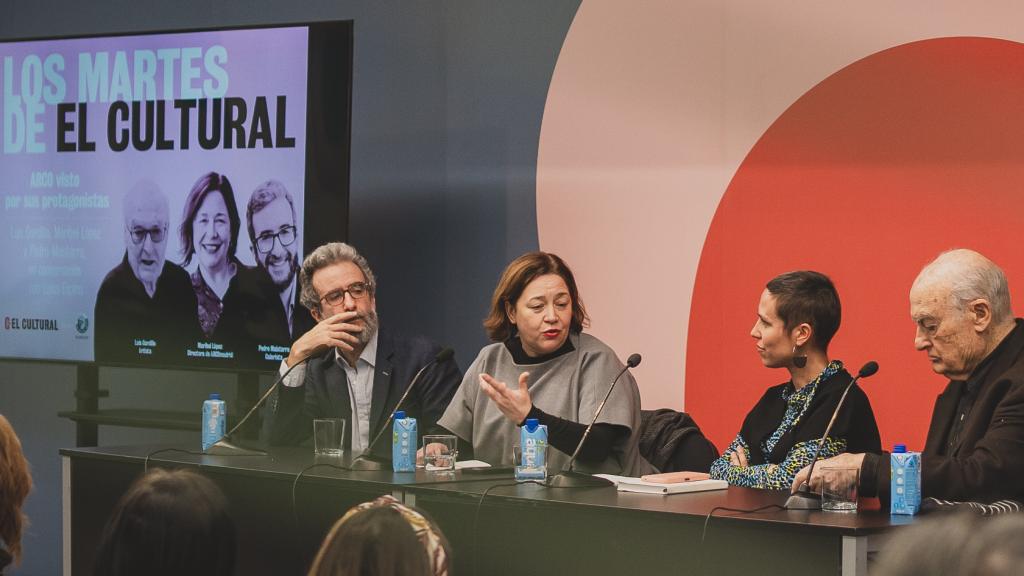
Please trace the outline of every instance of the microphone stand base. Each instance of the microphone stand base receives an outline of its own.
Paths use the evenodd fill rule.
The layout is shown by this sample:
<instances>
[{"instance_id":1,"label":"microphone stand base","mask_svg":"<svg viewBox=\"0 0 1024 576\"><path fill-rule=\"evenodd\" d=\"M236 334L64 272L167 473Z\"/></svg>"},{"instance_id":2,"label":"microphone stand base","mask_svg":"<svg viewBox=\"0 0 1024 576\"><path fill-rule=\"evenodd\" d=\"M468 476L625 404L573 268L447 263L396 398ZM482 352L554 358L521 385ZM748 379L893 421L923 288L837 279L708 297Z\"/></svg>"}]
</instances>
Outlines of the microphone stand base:
<instances>
[{"instance_id":1,"label":"microphone stand base","mask_svg":"<svg viewBox=\"0 0 1024 576\"><path fill-rule=\"evenodd\" d=\"M614 482L607 479L587 474L569 470L571 471L564 471L556 475L547 478L545 484L550 487L559 487L563 488L574 487L596 487L615 486Z\"/></svg>"},{"instance_id":2,"label":"microphone stand base","mask_svg":"<svg viewBox=\"0 0 1024 576\"><path fill-rule=\"evenodd\" d=\"M267 456L267 452L262 450L246 448L232 444L227 438L223 438L209 447L204 453L210 455L227 455L231 456L238 455Z\"/></svg>"},{"instance_id":3,"label":"microphone stand base","mask_svg":"<svg viewBox=\"0 0 1024 576\"><path fill-rule=\"evenodd\" d=\"M350 470L361 471L382 471L391 469L391 461L380 457L366 454L362 454L354 459L349 466Z\"/></svg>"},{"instance_id":4,"label":"microphone stand base","mask_svg":"<svg viewBox=\"0 0 1024 576\"><path fill-rule=\"evenodd\" d=\"M797 510L821 510L821 496L809 491L799 490L790 496L784 505L784 509Z\"/></svg>"}]
</instances>

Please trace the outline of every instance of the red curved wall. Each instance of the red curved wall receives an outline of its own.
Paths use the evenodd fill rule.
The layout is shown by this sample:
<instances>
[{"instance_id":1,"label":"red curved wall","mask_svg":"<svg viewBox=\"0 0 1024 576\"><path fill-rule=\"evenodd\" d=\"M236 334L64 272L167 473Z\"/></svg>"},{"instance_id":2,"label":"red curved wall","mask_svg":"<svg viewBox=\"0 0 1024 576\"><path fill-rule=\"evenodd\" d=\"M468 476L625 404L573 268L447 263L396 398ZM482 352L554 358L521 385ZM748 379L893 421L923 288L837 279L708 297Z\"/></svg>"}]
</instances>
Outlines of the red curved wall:
<instances>
[{"instance_id":1,"label":"red curved wall","mask_svg":"<svg viewBox=\"0 0 1024 576\"><path fill-rule=\"evenodd\" d=\"M767 280L784 271L813 268L833 277L844 306L842 326L830 350L832 357L845 360L851 372L872 358L882 366L877 376L863 382L878 416L884 443L903 442L916 449L922 448L932 405L946 381L932 372L925 357L913 349L914 326L909 318L908 290L919 269L939 252L954 247L970 247L987 255L1007 271L1015 303L1019 305L1024 281L1024 57L1024 44L996 39L961 37L920 41L884 50L839 70L799 98L764 133L737 170L716 211L699 262L691 308L687 343L686 406L721 449L734 436L746 412L767 386L785 381L786 372L763 369L748 333L754 321L758 296Z\"/></svg>"}]
</instances>

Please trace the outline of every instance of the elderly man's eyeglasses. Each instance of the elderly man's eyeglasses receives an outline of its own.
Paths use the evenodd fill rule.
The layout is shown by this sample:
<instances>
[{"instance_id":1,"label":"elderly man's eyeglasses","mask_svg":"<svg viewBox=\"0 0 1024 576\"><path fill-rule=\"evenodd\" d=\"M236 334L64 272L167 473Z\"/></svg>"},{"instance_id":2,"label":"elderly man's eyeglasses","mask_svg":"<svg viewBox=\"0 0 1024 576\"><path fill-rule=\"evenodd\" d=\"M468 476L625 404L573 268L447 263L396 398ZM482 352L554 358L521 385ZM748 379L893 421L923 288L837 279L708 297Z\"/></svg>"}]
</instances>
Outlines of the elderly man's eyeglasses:
<instances>
[{"instance_id":1,"label":"elderly man's eyeglasses","mask_svg":"<svg viewBox=\"0 0 1024 576\"><path fill-rule=\"evenodd\" d=\"M256 245L259 252L264 253L268 253L273 251L275 239L279 240L281 246L288 246L294 243L296 239L296 227L292 226L287 226L275 234L269 233L263 234L256 238Z\"/></svg>"},{"instance_id":2,"label":"elderly man's eyeglasses","mask_svg":"<svg viewBox=\"0 0 1024 576\"><path fill-rule=\"evenodd\" d=\"M371 285L361 282L352 283L347 289L341 289L330 292L320 299L321 303L325 303L333 307L340 306L344 301L346 293L355 300L361 299L371 291Z\"/></svg>"},{"instance_id":3,"label":"elderly man's eyeglasses","mask_svg":"<svg viewBox=\"0 0 1024 576\"><path fill-rule=\"evenodd\" d=\"M166 234L166 226L160 227L149 228L135 227L127 228L131 240L133 244L138 245L144 243L147 234L153 243L160 243L164 241Z\"/></svg>"}]
</instances>

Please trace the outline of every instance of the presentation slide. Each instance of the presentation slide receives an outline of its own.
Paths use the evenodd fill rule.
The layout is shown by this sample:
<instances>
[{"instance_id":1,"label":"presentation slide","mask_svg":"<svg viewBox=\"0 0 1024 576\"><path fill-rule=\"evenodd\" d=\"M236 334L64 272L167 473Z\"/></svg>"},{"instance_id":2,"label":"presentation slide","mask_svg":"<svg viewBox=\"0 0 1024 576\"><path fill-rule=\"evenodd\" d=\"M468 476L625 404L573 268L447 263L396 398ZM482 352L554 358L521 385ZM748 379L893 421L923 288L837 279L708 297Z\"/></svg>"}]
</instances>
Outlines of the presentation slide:
<instances>
[{"instance_id":1,"label":"presentation slide","mask_svg":"<svg viewBox=\"0 0 1024 576\"><path fill-rule=\"evenodd\" d=\"M114 365L183 366L268 369L286 356L296 329L308 322L309 311L298 304L297 265L301 261L305 188L309 27L292 27L0 43L0 251L3 272L0 276L0 357L95 362Z\"/></svg>"}]
</instances>

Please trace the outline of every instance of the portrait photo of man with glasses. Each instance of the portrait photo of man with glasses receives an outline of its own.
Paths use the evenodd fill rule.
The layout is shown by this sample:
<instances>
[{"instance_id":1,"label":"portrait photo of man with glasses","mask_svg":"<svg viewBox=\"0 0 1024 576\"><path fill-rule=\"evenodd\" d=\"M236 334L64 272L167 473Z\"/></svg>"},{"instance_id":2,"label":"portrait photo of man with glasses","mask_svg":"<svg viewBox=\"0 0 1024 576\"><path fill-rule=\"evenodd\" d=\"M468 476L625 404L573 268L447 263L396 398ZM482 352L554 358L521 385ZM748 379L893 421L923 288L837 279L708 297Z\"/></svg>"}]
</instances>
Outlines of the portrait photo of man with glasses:
<instances>
[{"instance_id":1,"label":"portrait photo of man with glasses","mask_svg":"<svg viewBox=\"0 0 1024 576\"><path fill-rule=\"evenodd\" d=\"M192 332L196 317L196 300L188 274L183 268L165 258L169 231L169 209L167 197L154 182L144 180L135 184L123 198L122 207L124 222L123 233L125 252L121 262L106 275L98 291L95 308L95 355L97 361L118 362L137 362L141 359L151 359L155 362L178 360L183 357L186 338Z\"/></svg>"},{"instance_id":2,"label":"portrait photo of man with glasses","mask_svg":"<svg viewBox=\"0 0 1024 576\"><path fill-rule=\"evenodd\" d=\"M297 277L301 247L294 200L291 194L282 183L275 180L268 180L259 185L250 196L246 212L247 226L253 255L258 269L265 273L262 279L269 282L272 299L279 303L276 325L271 332L278 340L291 342L312 328L315 322L306 309L301 305Z\"/></svg>"}]
</instances>

